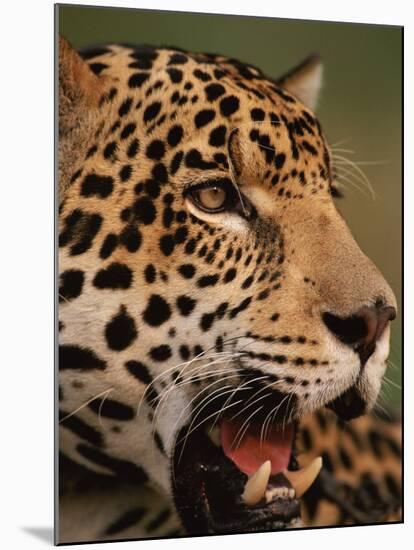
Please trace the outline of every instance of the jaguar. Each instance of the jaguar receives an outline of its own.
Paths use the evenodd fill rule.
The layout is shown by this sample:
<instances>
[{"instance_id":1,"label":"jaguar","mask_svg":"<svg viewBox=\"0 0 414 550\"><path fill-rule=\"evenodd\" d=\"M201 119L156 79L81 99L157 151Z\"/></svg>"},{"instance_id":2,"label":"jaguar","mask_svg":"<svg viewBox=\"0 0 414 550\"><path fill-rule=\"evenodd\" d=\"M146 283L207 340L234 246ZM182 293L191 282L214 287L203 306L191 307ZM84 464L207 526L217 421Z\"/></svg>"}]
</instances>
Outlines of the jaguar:
<instances>
[{"instance_id":1,"label":"jaguar","mask_svg":"<svg viewBox=\"0 0 414 550\"><path fill-rule=\"evenodd\" d=\"M340 193L331 151L315 113L322 78L320 57L312 56L279 79L266 77L259 68L222 55L189 52L175 48L109 43L77 52L63 36L59 41L58 86L59 139L58 154L59 207L59 345L57 399L59 406L59 507L57 537L58 543L266 531L306 527L400 521L401 504L401 447L399 418L381 415L375 407L387 363L391 322L396 316L396 298L376 266L360 250L338 208L336 198Z\"/></svg>"}]
</instances>

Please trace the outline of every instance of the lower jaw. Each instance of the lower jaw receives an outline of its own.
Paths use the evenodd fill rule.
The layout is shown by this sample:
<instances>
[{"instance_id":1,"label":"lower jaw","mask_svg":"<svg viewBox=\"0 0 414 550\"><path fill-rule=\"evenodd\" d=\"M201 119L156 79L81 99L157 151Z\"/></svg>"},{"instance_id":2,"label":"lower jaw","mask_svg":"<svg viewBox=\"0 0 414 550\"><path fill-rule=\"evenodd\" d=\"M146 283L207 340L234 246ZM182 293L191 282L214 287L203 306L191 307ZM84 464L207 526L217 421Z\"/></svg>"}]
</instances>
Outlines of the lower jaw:
<instances>
[{"instance_id":1,"label":"lower jaw","mask_svg":"<svg viewBox=\"0 0 414 550\"><path fill-rule=\"evenodd\" d=\"M178 437L173 459L174 487L173 493L176 506L186 530L191 535L237 533L268 531L296 528L302 525L300 515L300 500L294 496L294 492L286 479L280 474L270 477L265 496L254 505L247 505L243 500L242 495L248 478L224 453L222 448L213 444L203 428L191 434L190 439L185 443L186 429L183 429ZM292 454L289 470L295 470L296 462Z\"/></svg>"}]
</instances>

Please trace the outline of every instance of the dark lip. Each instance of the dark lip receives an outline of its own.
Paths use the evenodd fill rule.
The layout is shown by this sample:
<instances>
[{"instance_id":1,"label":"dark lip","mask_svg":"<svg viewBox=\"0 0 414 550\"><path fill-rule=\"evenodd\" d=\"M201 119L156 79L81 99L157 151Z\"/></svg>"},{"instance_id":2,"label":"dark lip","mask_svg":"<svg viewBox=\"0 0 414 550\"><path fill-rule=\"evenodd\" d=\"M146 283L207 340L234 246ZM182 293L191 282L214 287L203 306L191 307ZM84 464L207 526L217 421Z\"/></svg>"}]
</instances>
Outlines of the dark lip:
<instances>
[{"instance_id":1,"label":"dark lip","mask_svg":"<svg viewBox=\"0 0 414 550\"><path fill-rule=\"evenodd\" d=\"M356 385L353 385L335 399L325 405L325 407L332 410L336 414L338 418L344 421L348 421L363 415L366 411L366 403L362 398L358 390Z\"/></svg>"}]
</instances>

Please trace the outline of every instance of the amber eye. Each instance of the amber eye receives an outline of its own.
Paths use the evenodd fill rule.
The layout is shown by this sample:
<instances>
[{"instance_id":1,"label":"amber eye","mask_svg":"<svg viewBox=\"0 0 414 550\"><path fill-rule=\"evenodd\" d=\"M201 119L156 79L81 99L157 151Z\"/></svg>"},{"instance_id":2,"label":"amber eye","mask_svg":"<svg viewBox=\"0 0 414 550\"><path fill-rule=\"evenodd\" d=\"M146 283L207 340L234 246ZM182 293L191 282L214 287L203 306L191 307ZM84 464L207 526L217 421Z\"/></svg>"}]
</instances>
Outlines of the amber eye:
<instances>
[{"instance_id":1,"label":"amber eye","mask_svg":"<svg viewBox=\"0 0 414 550\"><path fill-rule=\"evenodd\" d=\"M239 198L232 182L225 178L205 182L189 189L186 195L192 200L196 207L205 212L210 213L215 213L232 210L239 201Z\"/></svg>"},{"instance_id":2,"label":"amber eye","mask_svg":"<svg viewBox=\"0 0 414 550\"><path fill-rule=\"evenodd\" d=\"M204 189L200 189L195 192L196 194L197 201L204 209L212 211L216 211L222 208L226 201L227 195L225 190L220 187L215 186L213 187Z\"/></svg>"}]
</instances>

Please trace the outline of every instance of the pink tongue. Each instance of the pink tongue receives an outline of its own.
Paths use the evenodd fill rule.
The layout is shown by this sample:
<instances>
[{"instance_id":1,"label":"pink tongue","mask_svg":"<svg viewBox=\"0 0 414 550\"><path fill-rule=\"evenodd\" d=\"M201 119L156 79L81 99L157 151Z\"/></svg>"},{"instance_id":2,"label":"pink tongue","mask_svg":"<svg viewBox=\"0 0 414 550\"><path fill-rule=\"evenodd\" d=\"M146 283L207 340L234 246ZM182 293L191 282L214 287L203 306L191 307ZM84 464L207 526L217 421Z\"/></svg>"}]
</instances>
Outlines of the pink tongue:
<instances>
[{"instance_id":1,"label":"pink tongue","mask_svg":"<svg viewBox=\"0 0 414 550\"><path fill-rule=\"evenodd\" d=\"M242 421L236 421L226 420L221 423L221 442L225 455L233 461L240 470L249 475L255 472L267 460L271 460L271 473L275 474L287 468L290 458L293 440L293 431L292 426L286 426L283 428L275 426L269 427L266 436L266 440L261 442L261 436L262 424L250 425L240 442L240 435L245 429Z\"/></svg>"}]
</instances>

